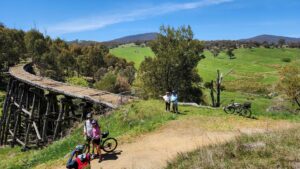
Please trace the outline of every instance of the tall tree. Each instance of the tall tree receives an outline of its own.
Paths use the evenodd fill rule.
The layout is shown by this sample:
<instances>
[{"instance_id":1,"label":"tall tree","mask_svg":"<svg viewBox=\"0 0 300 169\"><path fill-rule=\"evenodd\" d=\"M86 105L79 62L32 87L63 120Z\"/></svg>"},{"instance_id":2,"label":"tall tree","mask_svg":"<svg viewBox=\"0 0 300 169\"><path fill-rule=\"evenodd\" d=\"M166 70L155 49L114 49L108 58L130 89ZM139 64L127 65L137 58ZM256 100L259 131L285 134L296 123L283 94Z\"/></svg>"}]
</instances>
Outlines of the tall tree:
<instances>
[{"instance_id":1,"label":"tall tree","mask_svg":"<svg viewBox=\"0 0 300 169\"><path fill-rule=\"evenodd\" d=\"M280 48L284 48L283 47L286 43L287 42L283 39L279 39L278 41L278 45Z\"/></svg>"},{"instance_id":2,"label":"tall tree","mask_svg":"<svg viewBox=\"0 0 300 169\"><path fill-rule=\"evenodd\" d=\"M187 27L183 26L177 29L167 26L169 27L162 26L160 29L160 33L154 41L149 44L156 56L155 58L146 58L141 64L139 71L139 78L142 82L143 86L148 93L153 96L157 96L162 93L168 90L177 90L180 96L180 99L184 101L189 101L200 102L201 100L202 93L198 85L201 81L201 79L197 72L196 68L199 62L204 56L202 55L203 49L203 44L197 40L193 40L193 34L192 30L190 26Z\"/></svg>"},{"instance_id":3,"label":"tall tree","mask_svg":"<svg viewBox=\"0 0 300 169\"><path fill-rule=\"evenodd\" d=\"M235 56L233 52L234 49L233 48L229 48L226 53L229 57L229 59L234 59L235 57L233 56Z\"/></svg>"},{"instance_id":4,"label":"tall tree","mask_svg":"<svg viewBox=\"0 0 300 169\"><path fill-rule=\"evenodd\" d=\"M297 65L299 64L290 64L286 66L280 71L280 80L278 85L278 89L279 89L287 95L289 99L296 103L297 104L299 109L300 109L300 67Z\"/></svg>"},{"instance_id":5,"label":"tall tree","mask_svg":"<svg viewBox=\"0 0 300 169\"><path fill-rule=\"evenodd\" d=\"M43 34L36 30L32 29L33 30L28 31L25 36L24 39L27 50L29 56L32 57L33 62L38 62L43 53L45 53L46 52L48 48L47 49L47 44L44 38Z\"/></svg>"}]
</instances>

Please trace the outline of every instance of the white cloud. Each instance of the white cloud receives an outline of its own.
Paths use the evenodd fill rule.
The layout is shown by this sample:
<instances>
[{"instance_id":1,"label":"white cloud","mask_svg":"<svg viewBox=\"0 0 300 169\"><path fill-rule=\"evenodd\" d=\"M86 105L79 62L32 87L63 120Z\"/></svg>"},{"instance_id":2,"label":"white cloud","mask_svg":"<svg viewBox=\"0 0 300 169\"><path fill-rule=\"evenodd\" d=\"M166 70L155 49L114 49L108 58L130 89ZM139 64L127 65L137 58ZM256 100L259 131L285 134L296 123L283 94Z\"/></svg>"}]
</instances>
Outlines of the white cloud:
<instances>
[{"instance_id":1,"label":"white cloud","mask_svg":"<svg viewBox=\"0 0 300 169\"><path fill-rule=\"evenodd\" d=\"M192 9L201 8L206 6L217 5L219 4L234 1L232 0L202 0L202 1L183 3L175 3L165 4L155 7L141 9L135 10L131 12L119 14L110 15L106 16L98 16L82 18L75 19L70 21L66 21L49 27L48 29L49 33L54 34L61 34L79 32L99 29L110 25L119 23L132 21L145 19L149 17L157 16L173 12Z\"/></svg>"}]
</instances>

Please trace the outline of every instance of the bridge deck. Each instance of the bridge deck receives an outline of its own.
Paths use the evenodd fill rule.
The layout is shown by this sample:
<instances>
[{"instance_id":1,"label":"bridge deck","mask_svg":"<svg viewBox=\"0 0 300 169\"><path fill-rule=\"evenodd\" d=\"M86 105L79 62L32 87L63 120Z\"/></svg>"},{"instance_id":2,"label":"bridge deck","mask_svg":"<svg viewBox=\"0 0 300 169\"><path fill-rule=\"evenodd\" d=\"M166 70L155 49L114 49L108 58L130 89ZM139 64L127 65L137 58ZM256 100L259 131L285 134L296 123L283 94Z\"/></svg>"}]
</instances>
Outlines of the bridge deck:
<instances>
[{"instance_id":1,"label":"bridge deck","mask_svg":"<svg viewBox=\"0 0 300 169\"><path fill-rule=\"evenodd\" d=\"M18 65L10 68L9 70L9 74L15 78L23 82L39 88L57 93L65 95L76 98L78 98L90 101L94 103L97 103L104 104L112 108L116 108L118 105L120 100L120 96L119 95L104 91L94 89L85 87L75 86L60 82L47 78L34 75L30 73L25 70L26 66L30 65L26 65L22 64L24 65Z\"/></svg>"}]
</instances>

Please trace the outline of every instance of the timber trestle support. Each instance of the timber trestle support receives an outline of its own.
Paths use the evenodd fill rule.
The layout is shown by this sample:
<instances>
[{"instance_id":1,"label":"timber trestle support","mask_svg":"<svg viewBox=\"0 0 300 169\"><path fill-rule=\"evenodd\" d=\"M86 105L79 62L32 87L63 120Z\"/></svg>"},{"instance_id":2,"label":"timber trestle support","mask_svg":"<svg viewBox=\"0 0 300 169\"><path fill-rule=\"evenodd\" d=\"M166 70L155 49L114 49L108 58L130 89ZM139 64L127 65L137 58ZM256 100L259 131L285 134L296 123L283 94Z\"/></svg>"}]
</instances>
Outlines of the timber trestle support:
<instances>
[{"instance_id":1,"label":"timber trestle support","mask_svg":"<svg viewBox=\"0 0 300 169\"><path fill-rule=\"evenodd\" d=\"M77 122L84 120L87 112L94 105L90 101L84 100L45 90L30 85L11 77L8 84L6 98L4 102L2 114L0 121L0 145L10 145L13 147L16 145L21 145L25 150L32 147L42 147L53 141L65 136L67 131Z\"/></svg>"}]
</instances>

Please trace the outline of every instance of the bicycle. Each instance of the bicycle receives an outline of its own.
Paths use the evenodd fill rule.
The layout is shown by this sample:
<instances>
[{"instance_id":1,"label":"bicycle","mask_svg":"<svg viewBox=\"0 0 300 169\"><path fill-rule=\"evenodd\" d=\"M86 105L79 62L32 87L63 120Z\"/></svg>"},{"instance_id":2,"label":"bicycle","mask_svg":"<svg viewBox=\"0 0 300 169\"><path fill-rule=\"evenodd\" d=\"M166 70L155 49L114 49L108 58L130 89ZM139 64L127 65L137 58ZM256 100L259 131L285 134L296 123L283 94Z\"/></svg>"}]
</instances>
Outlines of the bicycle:
<instances>
[{"instance_id":1,"label":"bicycle","mask_svg":"<svg viewBox=\"0 0 300 169\"><path fill-rule=\"evenodd\" d=\"M100 144L100 148L105 152L109 153L114 151L117 147L118 143L116 139L111 137L107 138L109 135L109 131L105 132L102 133L102 138ZM87 152L88 150L87 151L88 144L86 144L83 152Z\"/></svg>"},{"instance_id":2,"label":"bicycle","mask_svg":"<svg viewBox=\"0 0 300 169\"><path fill-rule=\"evenodd\" d=\"M252 114L251 109L251 104L250 102L246 102L242 104L240 103L236 103L232 100L233 101L222 109L226 112L225 113L231 114L236 113L243 116L250 117L251 117Z\"/></svg>"},{"instance_id":3,"label":"bicycle","mask_svg":"<svg viewBox=\"0 0 300 169\"><path fill-rule=\"evenodd\" d=\"M116 139L111 137L107 138L109 134L108 130L107 132L102 133L102 137L100 145L101 149L103 149L103 151L108 152L106 153L113 152L117 147L118 143Z\"/></svg>"}]
</instances>

